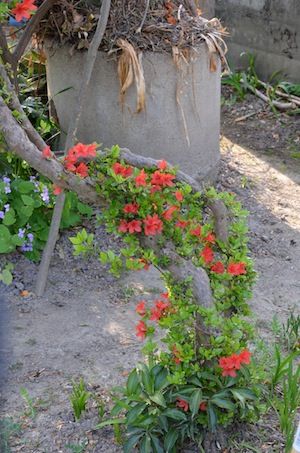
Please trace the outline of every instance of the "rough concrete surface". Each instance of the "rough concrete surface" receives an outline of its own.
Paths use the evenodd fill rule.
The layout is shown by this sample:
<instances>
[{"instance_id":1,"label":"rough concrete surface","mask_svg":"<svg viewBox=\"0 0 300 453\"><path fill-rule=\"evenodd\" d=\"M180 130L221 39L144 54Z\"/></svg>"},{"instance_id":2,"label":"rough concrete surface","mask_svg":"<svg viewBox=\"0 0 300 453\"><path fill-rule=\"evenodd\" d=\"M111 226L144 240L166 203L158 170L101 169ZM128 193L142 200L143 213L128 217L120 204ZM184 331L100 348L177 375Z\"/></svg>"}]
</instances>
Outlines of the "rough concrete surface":
<instances>
[{"instance_id":1,"label":"rough concrete surface","mask_svg":"<svg viewBox=\"0 0 300 453\"><path fill-rule=\"evenodd\" d=\"M292 81L299 82L300 72L300 0L216 0L216 15L231 34L228 40L229 47L228 58L233 67L247 66L247 57L240 58L241 52L249 52L255 54L258 72L263 78L267 79L276 71L282 71L282 76Z\"/></svg>"},{"instance_id":2,"label":"rough concrete surface","mask_svg":"<svg viewBox=\"0 0 300 453\"><path fill-rule=\"evenodd\" d=\"M85 142L97 141L110 148L113 144L119 144L137 153L159 159L164 158L188 173L200 177L214 177L220 157L219 151L220 89L220 68L215 72L210 72L208 53L204 44L194 53L190 65L183 64L181 69L176 68L171 55L147 52L142 58L146 85L146 111L136 114L136 90L134 86L129 89L122 108L119 101L119 82L117 72L117 62L111 57L99 52L81 119L78 134L78 140ZM70 55L70 47L57 48L47 51L47 77L50 95L53 99L63 131L67 130L73 108L77 100L85 60L86 52L76 52Z\"/></svg>"}]
</instances>

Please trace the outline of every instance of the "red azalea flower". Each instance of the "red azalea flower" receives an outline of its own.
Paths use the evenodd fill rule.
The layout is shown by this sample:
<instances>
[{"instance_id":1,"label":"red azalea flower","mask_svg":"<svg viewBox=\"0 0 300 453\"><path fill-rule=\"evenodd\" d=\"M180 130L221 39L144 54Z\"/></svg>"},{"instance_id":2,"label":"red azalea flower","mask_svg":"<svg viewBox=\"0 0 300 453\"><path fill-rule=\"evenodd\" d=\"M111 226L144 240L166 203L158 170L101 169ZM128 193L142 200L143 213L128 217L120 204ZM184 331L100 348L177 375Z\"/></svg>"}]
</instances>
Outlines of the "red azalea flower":
<instances>
[{"instance_id":1,"label":"red azalea flower","mask_svg":"<svg viewBox=\"0 0 300 453\"><path fill-rule=\"evenodd\" d=\"M189 223L188 221L178 220L175 225L177 227L183 229L187 227Z\"/></svg>"},{"instance_id":2,"label":"red azalea flower","mask_svg":"<svg viewBox=\"0 0 300 453\"><path fill-rule=\"evenodd\" d=\"M194 236L200 237L201 235L202 228L203 227L199 226L194 229L190 231L190 234Z\"/></svg>"},{"instance_id":3,"label":"red azalea flower","mask_svg":"<svg viewBox=\"0 0 300 453\"><path fill-rule=\"evenodd\" d=\"M216 239L215 235L212 233L208 233L210 234L207 234L206 238L205 236L203 240L206 242L214 244Z\"/></svg>"},{"instance_id":4,"label":"red azalea flower","mask_svg":"<svg viewBox=\"0 0 300 453\"><path fill-rule=\"evenodd\" d=\"M160 296L166 299L169 299L169 293L168 292L160 294Z\"/></svg>"},{"instance_id":5,"label":"red azalea flower","mask_svg":"<svg viewBox=\"0 0 300 453\"><path fill-rule=\"evenodd\" d=\"M145 301L141 301L141 302L137 304L135 310L140 316L144 316L146 314Z\"/></svg>"},{"instance_id":6,"label":"red azalea flower","mask_svg":"<svg viewBox=\"0 0 300 453\"><path fill-rule=\"evenodd\" d=\"M208 246L207 246L202 250L201 255L203 258L205 263L208 264L212 262L214 257L214 254L212 249Z\"/></svg>"},{"instance_id":7,"label":"red azalea flower","mask_svg":"<svg viewBox=\"0 0 300 453\"><path fill-rule=\"evenodd\" d=\"M232 275L238 276L239 275L246 274L246 267L245 269L246 264L242 262L239 262L235 263L231 263L228 265L227 272Z\"/></svg>"},{"instance_id":8,"label":"red azalea flower","mask_svg":"<svg viewBox=\"0 0 300 453\"><path fill-rule=\"evenodd\" d=\"M82 162L76 167L75 173L83 178L87 177L88 175L88 168L86 164Z\"/></svg>"},{"instance_id":9,"label":"red azalea flower","mask_svg":"<svg viewBox=\"0 0 300 453\"><path fill-rule=\"evenodd\" d=\"M112 168L115 174L118 175L118 174L125 178L126 178L132 175L133 171L132 167L126 167L121 164L117 162L114 164L113 164Z\"/></svg>"},{"instance_id":10,"label":"red azalea flower","mask_svg":"<svg viewBox=\"0 0 300 453\"><path fill-rule=\"evenodd\" d=\"M164 211L162 215L164 219L168 221L172 220L172 217L174 213L175 212L179 209L178 208L177 206L172 206L169 208L165 211Z\"/></svg>"},{"instance_id":11,"label":"red azalea flower","mask_svg":"<svg viewBox=\"0 0 300 453\"><path fill-rule=\"evenodd\" d=\"M148 215L144 220L144 227L145 235L150 236L156 235L161 233L163 228L163 223L159 218L157 214L155 214L152 216Z\"/></svg>"},{"instance_id":12,"label":"red azalea flower","mask_svg":"<svg viewBox=\"0 0 300 453\"><path fill-rule=\"evenodd\" d=\"M225 268L222 262L220 261L218 261L212 265L210 269L212 271L218 274L223 274L225 270Z\"/></svg>"},{"instance_id":13,"label":"red azalea flower","mask_svg":"<svg viewBox=\"0 0 300 453\"><path fill-rule=\"evenodd\" d=\"M141 222L140 220L133 220L127 223L128 232L130 233L133 233L138 232L138 233L142 231Z\"/></svg>"},{"instance_id":14,"label":"red azalea flower","mask_svg":"<svg viewBox=\"0 0 300 453\"><path fill-rule=\"evenodd\" d=\"M136 336L142 338L140 339L145 339L147 331L147 327L144 321L139 321L139 322L136 326Z\"/></svg>"},{"instance_id":15,"label":"red azalea flower","mask_svg":"<svg viewBox=\"0 0 300 453\"><path fill-rule=\"evenodd\" d=\"M246 365L250 364L251 354L251 353L248 349L244 349L239 355L240 360L241 364L246 364Z\"/></svg>"},{"instance_id":16,"label":"red azalea flower","mask_svg":"<svg viewBox=\"0 0 300 453\"><path fill-rule=\"evenodd\" d=\"M165 187L170 187L174 185L173 180L175 179L175 175L174 175L167 173L162 173L159 171L155 171L152 175L151 181L151 185Z\"/></svg>"},{"instance_id":17,"label":"red azalea flower","mask_svg":"<svg viewBox=\"0 0 300 453\"><path fill-rule=\"evenodd\" d=\"M187 412L189 409L189 405L187 401L179 398L177 398L177 401L176 406L183 409L184 412Z\"/></svg>"},{"instance_id":18,"label":"red azalea flower","mask_svg":"<svg viewBox=\"0 0 300 453\"><path fill-rule=\"evenodd\" d=\"M139 205L136 203L129 203L131 204L126 204L123 209L123 212L127 214L136 214L138 213Z\"/></svg>"},{"instance_id":19,"label":"red azalea flower","mask_svg":"<svg viewBox=\"0 0 300 453\"><path fill-rule=\"evenodd\" d=\"M63 189L57 185L55 184L53 184L53 194L57 196L58 195L62 193L63 191Z\"/></svg>"},{"instance_id":20,"label":"red azalea flower","mask_svg":"<svg viewBox=\"0 0 300 453\"><path fill-rule=\"evenodd\" d=\"M175 196L176 200L180 202L183 201L183 196L182 192L178 190L178 191L175 192Z\"/></svg>"},{"instance_id":21,"label":"red azalea flower","mask_svg":"<svg viewBox=\"0 0 300 453\"><path fill-rule=\"evenodd\" d=\"M157 300L156 302L155 300L155 304L156 308L163 312L165 310L169 307L169 302L164 302L160 300Z\"/></svg>"},{"instance_id":22,"label":"red azalea flower","mask_svg":"<svg viewBox=\"0 0 300 453\"><path fill-rule=\"evenodd\" d=\"M135 179L136 186L146 186L147 184L146 178L147 180L147 175L144 170L143 168Z\"/></svg>"},{"instance_id":23,"label":"red azalea flower","mask_svg":"<svg viewBox=\"0 0 300 453\"><path fill-rule=\"evenodd\" d=\"M159 161L158 162L157 166L160 170L164 170L166 169L168 164L167 163L165 160L161 160Z\"/></svg>"},{"instance_id":24,"label":"red azalea flower","mask_svg":"<svg viewBox=\"0 0 300 453\"><path fill-rule=\"evenodd\" d=\"M37 6L34 5L34 0L25 0L22 2L17 4L10 12L14 15L17 22L21 22L24 19L29 19L31 16L33 11L37 10Z\"/></svg>"},{"instance_id":25,"label":"red azalea flower","mask_svg":"<svg viewBox=\"0 0 300 453\"><path fill-rule=\"evenodd\" d=\"M126 220L122 219L120 222L118 229L119 232L126 233L128 230L128 224Z\"/></svg>"},{"instance_id":26,"label":"red azalea flower","mask_svg":"<svg viewBox=\"0 0 300 453\"><path fill-rule=\"evenodd\" d=\"M42 158L47 159L48 159L52 158L53 154L51 151L50 146L48 146L44 148L42 152Z\"/></svg>"},{"instance_id":27,"label":"red azalea flower","mask_svg":"<svg viewBox=\"0 0 300 453\"><path fill-rule=\"evenodd\" d=\"M151 310L151 314L150 319L152 321L159 321L161 319L162 315L162 311L158 309L155 307L154 306Z\"/></svg>"},{"instance_id":28,"label":"red azalea flower","mask_svg":"<svg viewBox=\"0 0 300 453\"><path fill-rule=\"evenodd\" d=\"M205 411L207 410L207 403L203 401L204 402L201 402L199 406L199 410L204 412Z\"/></svg>"},{"instance_id":29,"label":"red azalea flower","mask_svg":"<svg viewBox=\"0 0 300 453\"><path fill-rule=\"evenodd\" d=\"M152 194L161 190L161 186L153 185L150 190L150 194Z\"/></svg>"}]
</instances>

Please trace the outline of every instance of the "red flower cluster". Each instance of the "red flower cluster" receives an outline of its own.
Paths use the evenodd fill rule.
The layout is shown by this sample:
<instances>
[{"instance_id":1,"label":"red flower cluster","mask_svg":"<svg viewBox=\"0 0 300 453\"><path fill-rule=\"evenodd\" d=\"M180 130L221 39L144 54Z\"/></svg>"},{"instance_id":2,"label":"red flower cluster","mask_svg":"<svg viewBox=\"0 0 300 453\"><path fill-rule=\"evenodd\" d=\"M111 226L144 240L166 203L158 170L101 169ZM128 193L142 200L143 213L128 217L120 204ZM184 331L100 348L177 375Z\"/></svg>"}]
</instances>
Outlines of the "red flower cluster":
<instances>
[{"instance_id":1,"label":"red flower cluster","mask_svg":"<svg viewBox=\"0 0 300 453\"><path fill-rule=\"evenodd\" d=\"M145 235L150 236L156 235L161 233L163 229L163 223L159 218L157 214L155 214L152 216L148 215L144 220L144 229Z\"/></svg>"},{"instance_id":2,"label":"red flower cluster","mask_svg":"<svg viewBox=\"0 0 300 453\"><path fill-rule=\"evenodd\" d=\"M170 221L171 221L174 213L175 212L179 209L177 206L172 206L170 207L164 211L162 215L165 220Z\"/></svg>"},{"instance_id":3,"label":"red flower cluster","mask_svg":"<svg viewBox=\"0 0 300 453\"><path fill-rule=\"evenodd\" d=\"M147 327L144 321L139 321L139 322L136 326L136 336L142 338L140 339L145 339L147 332Z\"/></svg>"},{"instance_id":4,"label":"red flower cluster","mask_svg":"<svg viewBox=\"0 0 300 453\"><path fill-rule=\"evenodd\" d=\"M180 408L182 408L183 411L186 412L189 410L189 405L187 401L179 398L177 398L177 401L176 406Z\"/></svg>"},{"instance_id":5,"label":"red flower cluster","mask_svg":"<svg viewBox=\"0 0 300 453\"><path fill-rule=\"evenodd\" d=\"M146 312L146 308L145 307L146 302L144 301L142 301L137 304L135 309L136 313L137 313L141 316L145 316Z\"/></svg>"},{"instance_id":6,"label":"red flower cluster","mask_svg":"<svg viewBox=\"0 0 300 453\"><path fill-rule=\"evenodd\" d=\"M144 170L143 168L137 176L136 175L135 182L137 187L142 186L146 186L147 184L147 175Z\"/></svg>"},{"instance_id":7,"label":"red flower cluster","mask_svg":"<svg viewBox=\"0 0 300 453\"><path fill-rule=\"evenodd\" d=\"M223 274L225 272L225 268L224 264L220 261L215 262L211 267L210 270L218 274Z\"/></svg>"},{"instance_id":8,"label":"red flower cluster","mask_svg":"<svg viewBox=\"0 0 300 453\"><path fill-rule=\"evenodd\" d=\"M53 156L53 154L50 148L50 146L46 146L43 150L42 153L42 158L45 159L51 159Z\"/></svg>"},{"instance_id":9,"label":"red flower cluster","mask_svg":"<svg viewBox=\"0 0 300 453\"><path fill-rule=\"evenodd\" d=\"M237 276L238 275L246 274L246 267L245 269L246 264L242 262L239 262L235 263L230 263L228 266L227 271L229 274Z\"/></svg>"},{"instance_id":10,"label":"red flower cluster","mask_svg":"<svg viewBox=\"0 0 300 453\"><path fill-rule=\"evenodd\" d=\"M58 195L62 193L63 191L63 189L57 185L55 184L54 183L52 187L53 191L53 194L57 196Z\"/></svg>"},{"instance_id":11,"label":"red flower cluster","mask_svg":"<svg viewBox=\"0 0 300 453\"><path fill-rule=\"evenodd\" d=\"M159 189L163 187L170 187L174 185L173 180L175 179L175 175L167 173L163 173L157 170L152 175L151 181L151 185L152 185Z\"/></svg>"},{"instance_id":12,"label":"red flower cluster","mask_svg":"<svg viewBox=\"0 0 300 453\"><path fill-rule=\"evenodd\" d=\"M111 167L116 175L120 175L125 178L126 178L132 175L133 171L132 167L128 166L129 167L126 167L121 164L117 162Z\"/></svg>"},{"instance_id":13,"label":"red flower cluster","mask_svg":"<svg viewBox=\"0 0 300 453\"><path fill-rule=\"evenodd\" d=\"M159 321L165 314L170 305L169 301L165 302L161 300L156 300L155 302L155 306L151 309L151 313L150 320L155 321Z\"/></svg>"},{"instance_id":14,"label":"red flower cluster","mask_svg":"<svg viewBox=\"0 0 300 453\"><path fill-rule=\"evenodd\" d=\"M189 224L189 221L180 220L179 219L175 225L177 227L182 229L186 228Z\"/></svg>"},{"instance_id":15,"label":"red flower cluster","mask_svg":"<svg viewBox=\"0 0 300 453\"><path fill-rule=\"evenodd\" d=\"M201 253L202 258L203 258L205 263L208 264L212 262L214 257L214 255L213 251L209 246L205 246Z\"/></svg>"},{"instance_id":16,"label":"red flower cluster","mask_svg":"<svg viewBox=\"0 0 300 453\"><path fill-rule=\"evenodd\" d=\"M162 160L158 161L157 167L161 170L165 170L167 167L167 162L165 160Z\"/></svg>"},{"instance_id":17,"label":"red flower cluster","mask_svg":"<svg viewBox=\"0 0 300 453\"><path fill-rule=\"evenodd\" d=\"M178 190L178 191L175 192L175 196L176 200L180 202L183 201L183 196L182 192Z\"/></svg>"},{"instance_id":18,"label":"red flower cluster","mask_svg":"<svg viewBox=\"0 0 300 453\"><path fill-rule=\"evenodd\" d=\"M120 232L126 233L128 232L132 234L136 232L139 233L142 231L141 221L139 220L133 220L128 222L124 219L123 218L120 222L120 224L118 230Z\"/></svg>"},{"instance_id":19,"label":"red flower cluster","mask_svg":"<svg viewBox=\"0 0 300 453\"><path fill-rule=\"evenodd\" d=\"M131 204L126 204L123 209L123 212L127 214L136 214L138 213L139 205L136 203L129 203Z\"/></svg>"},{"instance_id":20,"label":"red flower cluster","mask_svg":"<svg viewBox=\"0 0 300 453\"><path fill-rule=\"evenodd\" d=\"M242 364L246 364L246 365L250 364L250 360L251 354L249 350L245 349L239 354L231 354L233 355L227 357L223 357L219 359L219 365L222 369L222 376L227 376L236 377L236 370L240 369Z\"/></svg>"},{"instance_id":21,"label":"red flower cluster","mask_svg":"<svg viewBox=\"0 0 300 453\"><path fill-rule=\"evenodd\" d=\"M24 0L20 3L16 3L18 4L10 11L14 15L17 22L21 22L24 19L29 19L34 11L38 9L36 5L34 5L34 0Z\"/></svg>"},{"instance_id":22,"label":"red flower cluster","mask_svg":"<svg viewBox=\"0 0 300 453\"><path fill-rule=\"evenodd\" d=\"M88 177L88 168L85 162L79 162L80 159L86 159L88 160L96 157L96 149L97 145L95 144L86 145L81 143L77 143L74 147L70 148L64 160L64 164L66 169L71 172L77 174L83 178Z\"/></svg>"}]
</instances>

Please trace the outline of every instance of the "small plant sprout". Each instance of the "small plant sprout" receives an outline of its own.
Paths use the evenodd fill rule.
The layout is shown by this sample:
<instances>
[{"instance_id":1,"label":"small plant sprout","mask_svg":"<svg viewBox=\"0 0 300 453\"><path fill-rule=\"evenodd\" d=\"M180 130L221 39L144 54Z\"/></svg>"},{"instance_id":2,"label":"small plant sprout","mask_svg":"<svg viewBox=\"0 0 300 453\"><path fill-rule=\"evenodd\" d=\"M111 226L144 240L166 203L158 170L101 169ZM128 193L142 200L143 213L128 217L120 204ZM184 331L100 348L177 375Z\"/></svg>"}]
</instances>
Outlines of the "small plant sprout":
<instances>
[{"instance_id":1,"label":"small plant sprout","mask_svg":"<svg viewBox=\"0 0 300 453\"><path fill-rule=\"evenodd\" d=\"M70 399L74 414L76 420L79 420L81 416L82 412L86 410L86 405L89 398L91 394L86 389L85 383L84 382L82 378L81 378L79 382L80 383L73 382L72 387L73 385L72 395L71 393Z\"/></svg>"}]
</instances>

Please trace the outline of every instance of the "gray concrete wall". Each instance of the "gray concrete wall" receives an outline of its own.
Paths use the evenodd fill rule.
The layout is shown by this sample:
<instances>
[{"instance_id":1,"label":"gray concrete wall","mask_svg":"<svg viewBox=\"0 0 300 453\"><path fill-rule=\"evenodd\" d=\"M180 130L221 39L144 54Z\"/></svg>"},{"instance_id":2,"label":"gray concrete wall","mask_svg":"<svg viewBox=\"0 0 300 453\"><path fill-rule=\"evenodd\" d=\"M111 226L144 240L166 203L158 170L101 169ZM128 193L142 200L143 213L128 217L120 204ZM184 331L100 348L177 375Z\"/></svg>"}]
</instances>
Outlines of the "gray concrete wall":
<instances>
[{"instance_id":1,"label":"gray concrete wall","mask_svg":"<svg viewBox=\"0 0 300 453\"><path fill-rule=\"evenodd\" d=\"M99 52L85 104L82 114L77 138L83 142L89 143L96 141L106 147L118 144L122 147L127 147L137 153L159 159L165 159L192 175L200 177L214 178L220 157L219 146L220 104L220 68L214 73L209 72L209 60L206 46L202 45L198 50L193 62L185 66L183 74L176 68L169 54L146 53L143 58L143 64L146 83L146 111L136 114L136 91L134 85L129 89L123 110L119 102L119 86L116 61ZM61 47L54 50L46 49L47 57L47 74L49 91L55 105L62 129L67 130L74 106L77 100L86 54L86 52L76 52L71 56L69 47ZM176 103L176 92L180 101L181 107ZM190 144L187 143L187 134Z\"/></svg>"},{"instance_id":2,"label":"gray concrete wall","mask_svg":"<svg viewBox=\"0 0 300 453\"><path fill-rule=\"evenodd\" d=\"M265 79L269 78L275 71L282 70L286 79L300 82L300 0L216 0L216 16L222 20L223 25L227 27L231 37L227 40L229 48L228 59L236 68L247 64L247 58L240 59L239 55L243 52L248 51L257 55L257 66L259 74Z\"/></svg>"}]
</instances>

